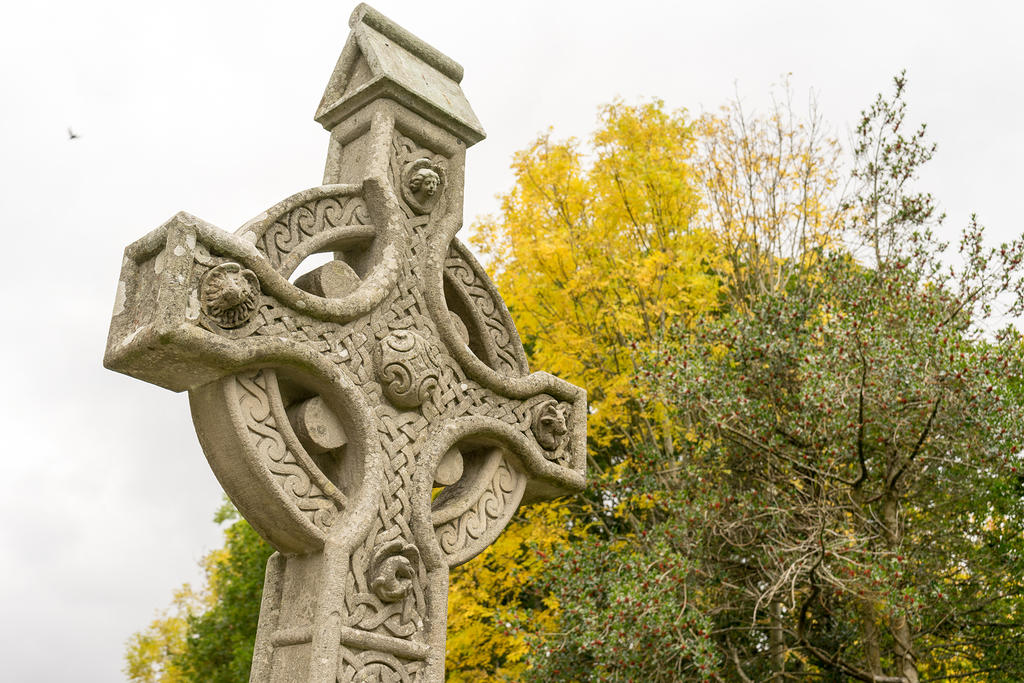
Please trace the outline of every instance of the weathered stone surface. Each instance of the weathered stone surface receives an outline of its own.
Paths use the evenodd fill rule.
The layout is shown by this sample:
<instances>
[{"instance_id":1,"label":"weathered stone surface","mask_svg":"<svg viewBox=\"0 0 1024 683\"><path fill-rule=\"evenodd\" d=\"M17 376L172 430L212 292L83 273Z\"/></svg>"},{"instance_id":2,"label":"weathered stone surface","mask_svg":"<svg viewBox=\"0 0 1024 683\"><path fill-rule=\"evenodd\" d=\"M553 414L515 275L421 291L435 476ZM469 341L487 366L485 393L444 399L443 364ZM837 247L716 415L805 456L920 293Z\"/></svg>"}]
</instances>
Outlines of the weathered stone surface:
<instances>
[{"instance_id":1,"label":"weathered stone surface","mask_svg":"<svg viewBox=\"0 0 1024 683\"><path fill-rule=\"evenodd\" d=\"M496 538L520 504L578 491L584 483L586 398L583 390L545 373L531 373L509 313L486 274L455 236L461 225L465 150L484 135L459 86L462 67L363 4L352 14L352 30L316 117L331 133L324 183L283 200L230 234L183 212L126 249L104 363L109 367L175 391L188 391L196 430L212 469L241 513L277 549L268 566L251 680L255 682L443 681L448 569L473 557ZM335 260L292 282L290 277L308 255L333 252Z\"/></svg>"}]
</instances>

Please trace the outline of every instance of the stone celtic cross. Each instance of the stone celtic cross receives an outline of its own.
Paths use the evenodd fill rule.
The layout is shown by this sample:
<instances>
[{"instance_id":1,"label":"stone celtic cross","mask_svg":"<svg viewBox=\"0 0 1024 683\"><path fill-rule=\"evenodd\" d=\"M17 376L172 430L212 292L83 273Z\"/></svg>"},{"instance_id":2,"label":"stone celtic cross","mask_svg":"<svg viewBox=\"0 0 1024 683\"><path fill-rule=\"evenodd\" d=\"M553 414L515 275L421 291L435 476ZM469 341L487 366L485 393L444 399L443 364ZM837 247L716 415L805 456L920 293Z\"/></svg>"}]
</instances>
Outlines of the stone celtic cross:
<instances>
[{"instance_id":1,"label":"stone celtic cross","mask_svg":"<svg viewBox=\"0 0 1024 683\"><path fill-rule=\"evenodd\" d=\"M465 150L485 136L460 87L462 67L364 4L351 15L351 31L315 118L331 133L324 184L286 198L230 234L186 213L180 213L126 249L104 361L107 367L175 391L188 391L197 436L215 474L242 515L277 551L268 562L251 682L443 681L449 569L474 557L497 537L519 505L577 491L584 485L586 410L585 391L545 373L531 373L510 314L484 271L455 235L461 225ZM334 259L298 277L292 277L307 256L330 253Z\"/></svg>"}]
</instances>

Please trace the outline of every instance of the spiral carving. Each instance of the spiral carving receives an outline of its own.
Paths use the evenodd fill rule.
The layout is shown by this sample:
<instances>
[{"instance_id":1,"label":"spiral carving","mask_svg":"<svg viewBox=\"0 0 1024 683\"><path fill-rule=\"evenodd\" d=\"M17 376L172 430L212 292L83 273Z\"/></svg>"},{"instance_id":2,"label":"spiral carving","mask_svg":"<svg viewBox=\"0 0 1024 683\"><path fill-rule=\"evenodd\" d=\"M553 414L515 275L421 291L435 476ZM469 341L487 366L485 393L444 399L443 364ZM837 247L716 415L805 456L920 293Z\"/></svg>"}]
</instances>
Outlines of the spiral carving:
<instances>
[{"instance_id":1,"label":"spiral carving","mask_svg":"<svg viewBox=\"0 0 1024 683\"><path fill-rule=\"evenodd\" d=\"M291 253L296 250L305 242L328 229L349 225L365 225L369 223L368 211L364 200L359 197L335 197L331 196L303 204L293 209L276 220L258 240L257 245L260 251L264 252L275 268L280 267Z\"/></svg>"},{"instance_id":2,"label":"spiral carving","mask_svg":"<svg viewBox=\"0 0 1024 683\"><path fill-rule=\"evenodd\" d=\"M424 403L439 386L440 378L440 371L427 342L418 334L410 330L396 330L382 340L378 376L385 395L395 406L408 409L417 407Z\"/></svg>"},{"instance_id":3,"label":"spiral carving","mask_svg":"<svg viewBox=\"0 0 1024 683\"><path fill-rule=\"evenodd\" d=\"M496 531L501 529L517 508L524 488L525 478L511 469L506 460L502 458L491 477L488 487L469 510L455 518L438 526L435 530L441 549L445 554L463 561L476 554L490 541L489 536L496 535Z\"/></svg>"}]
</instances>

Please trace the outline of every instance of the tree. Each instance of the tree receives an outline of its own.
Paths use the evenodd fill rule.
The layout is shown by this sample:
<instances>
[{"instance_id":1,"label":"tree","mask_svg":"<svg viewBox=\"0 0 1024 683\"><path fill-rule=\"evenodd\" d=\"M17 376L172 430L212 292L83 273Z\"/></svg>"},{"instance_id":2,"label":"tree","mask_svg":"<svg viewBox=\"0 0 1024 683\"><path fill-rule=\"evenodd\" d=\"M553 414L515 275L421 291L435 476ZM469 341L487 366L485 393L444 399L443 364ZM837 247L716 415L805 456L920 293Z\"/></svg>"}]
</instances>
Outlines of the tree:
<instances>
[{"instance_id":1,"label":"tree","mask_svg":"<svg viewBox=\"0 0 1024 683\"><path fill-rule=\"evenodd\" d=\"M717 307L721 299L721 271L727 268L710 233L697 222L700 207L696 161L698 135L685 111L669 111L658 100L636 106L617 102L601 108L598 128L586 144L576 139L555 141L549 132L514 158L515 184L501 199L501 214L474 225L473 242L482 252L514 316L532 362L588 388L591 475L604 482L614 481L625 457L648 448L673 449L679 430L656 404L640 405L630 380L638 368L632 343L651 347L664 338L672 321L690 320ZM591 562L627 560L632 521L609 510L600 484L589 489L582 503L573 502L576 513L571 535L582 544L561 544L543 556L544 577L536 570L522 590L543 597L546 618L553 610L563 623L587 600L600 599L607 592L595 583L613 576L581 571L581 564L553 566L550 558L562 556L570 546L582 550ZM554 628L523 600L500 613L512 626L511 637L517 640ZM579 675L572 666L538 666L536 642L529 641L529 667L515 680L572 680ZM651 658L664 647L636 648L636 654ZM628 589L628 576L607 590Z\"/></svg>"},{"instance_id":2,"label":"tree","mask_svg":"<svg viewBox=\"0 0 1024 683\"><path fill-rule=\"evenodd\" d=\"M635 107L619 102L601 108L599 127L586 147L577 139L554 141L549 132L514 158L515 187L501 197L501 214L474 224L472 243L481 251L510 310L533 363L587 389L591 410L589 429L595 448L633 448L652 440L672 446L672 427L653 414L639 411L629 381L636 369L628 341L641 339L650 344L663 337L671 321L690 318L717 305L719 293L715 247L710 235L693 222L699 205L692 162L697 141L684 111L669 112L658 100Z\"/></svg>"},{"instance_id":3,"label":"tree","mask_svg":"<svg viewBox=\"0 0 1024 683\"><path fill-rule=\"evenodd\" d=\"M187 679L175 662L186 647L188 628L188 616L203 608L205 596L194 592L188 583L174 592L171 606L158 614L148 628L131 636L127 644L123 671L131 683L186 683Z\"/></svg>"},{"instance_id":4,"label":"tree","mask_svg":"<svg viewBox=\"0 0 1024 683\"><path fill-rule=\"evenodd\" d=\"M695 163L701 200L700 225L713 235L725 267L718 271L730 308L744 310L761 297L785 289L790 281L812 267L820 250L834 245L841 236L845 211L839 190L840 148L837 140L829 135L812 96L806 119L796 115L788 82L775 93L769 114L760 118L746 114L738 98L715 114L704 114L696 121L698 148Z\"/></svg>"},{"instance_id":5,"label":"tree","mask_svg":"<svg viewBox=\"0 0 1024 683\"><path fill-rule=\"evenodd\" d=\"M666 340L635 339L637 414L661 410L682 436L672 447L651 439L628 451L615 451L572 530L577 542L559 551L538 581L563 606L558 630L535 634L525 680L811 679L886 681L953 678L1019 680L1024 674L1020 642L1024 537L1020 477L1022 347L1015 329L993 330L998 302L1008 299L1011 315L1020 311L1022 243L985 249L981 229L973 222L963 233L958 267L930 230L940 219L929 196L911 191L917 171L933 154L921 130L906 132L903 77L891 101L880 97L860 120L847 202L838 198L835 147L813 122L801 123L776 111L766 119L747 119L737 106L699 123L695 174L705 209L694 218L713 235L726 267L714 269L723 284L720 306L667 326Z\"/></svg>"},{"instance_id":6,"label":"tree","mask_svg":"<svg viewBox=\"0 0 1024 683\"><path fill-rule=\"evenodd\" d=\"M627 449L610 448L595 440L592 460L609 466L598 474L577 512L572 543L562 549L545 568L538 583L562 605L558 631L539 633L524 614L519 627L532 635L531 661L523 680L621 680L670 681L716 678L724 657L713 633L718 594L702 558L692 551L700 531L693 494L699 473L693 463L696 433L686 417L665 410L674 406L650 391L644 400L637 378L653 374L639 364L645 356L660 355L672 346L671 329L687 330L748 306L759 295L786 285L790 275L779 263L788 258L809 267L811 261L790 258L834 241L841 209L834 193L838 178L836 144L825 137L816 115L804 122L793 115L788 96L765 118L746 117L738 103L690 123L682 111L669 117L692 141L686 155L676 156L664 175L684 180L698 199L684 234L699 236L700 241L689 240L691 260L701 262L701 281L708 295L696 306L684 287L651 290L650 296L666 314L655 329L633 328L624 338L600 339L593 346L609 345L629 360L621 365L634 371L622 390L635 414L663 426L662 438L632 438ZM615 190L625 197L640 197L649 185L644 174L621 175ZM626 231L620 222L623 214L608 211L602 229L613 233ZM639 199L630 202L631 214L652 220L659 212L638 210ZM650 148L624 138L619 143L633 150ZM498 269L527 268L525 258ZM516 193L523 183L542 174L536 171L518 180ZM615 263L617 244L611 243L607 260ZM616 195L594 193L604 201L616 201ZM566 344L560 352L567 355L580 347ZM530 229L511 221L507 231ZM537 288L551 287L543 276ZM617 112L614 104L604 116ZM640 247L639 259L649 255ZM710 493L711 483L700 484Z\"/></svg>"},{"instance_id":7,"label":"tree","mask_svg":"<svg viewBox=\"0 0 1024 683\"><path fill-rule=\"evenodd\" d=\"M973 220L962 234L957 265L930 230L939 220L931 196L911 191L919 167L933 156L923 128L907 132L904 77L899 76L892 99L878 98L860 120L854 154L855 193L845 207L846 245L825 243L796 260L783 258L781 286L756 294L727 316L676 329L675 342L648 355L649 392L694 428L687 464L690 478L676 482L684 494L666 499L688 510L684 538L703 565L692 585L714 591L712 638L738 680L795 675L840 680L911 682L949 678L1019 680L1024 674L1021 577L1024 573L1024 513L1018 471L1024 439L1024 405L1021 401L1024 348L1014 327L993 330L999 302L1009 301L1008 314L1021 313L1023 241L986 249L982 230Z\"/></svg>"}]
</instances>

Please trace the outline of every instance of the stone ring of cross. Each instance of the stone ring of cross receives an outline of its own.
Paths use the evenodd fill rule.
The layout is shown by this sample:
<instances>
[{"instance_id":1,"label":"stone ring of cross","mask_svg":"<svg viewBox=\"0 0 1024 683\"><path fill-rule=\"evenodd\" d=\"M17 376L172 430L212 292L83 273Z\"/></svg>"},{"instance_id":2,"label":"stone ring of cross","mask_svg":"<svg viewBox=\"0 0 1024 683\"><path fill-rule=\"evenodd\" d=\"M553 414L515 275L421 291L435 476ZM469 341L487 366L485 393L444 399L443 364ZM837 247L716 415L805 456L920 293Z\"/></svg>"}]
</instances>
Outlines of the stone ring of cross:
<instances>
[{"instance_id":1,"label":"stone ring of cross","mask_svg":"<svg viewBox=\"0 0 1024 683\"><path fill-rule=\"evenodd\" d=\"M269 560L251 681L443 681L448 572L492 543L521 504L577 492L584 485L587 404L584 390L543 372L531 373L513 319L483 268L455 236L461 226L465 151L485 136L460 87L462 67L364 4L352 14L351 32L315 118L331 133L324 183L279 202L231 234L184 212L126 248L104 362L108 367L175 391L188 391L196 433L212 468L238 510L277 551ZM303 264L320 253L331 260L303 272Z\"/></svg>"}]
</instances>

